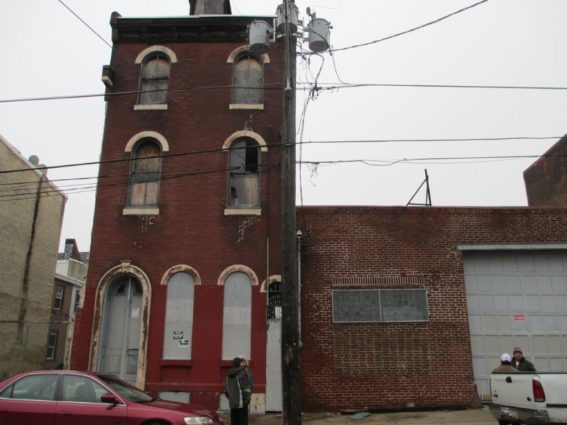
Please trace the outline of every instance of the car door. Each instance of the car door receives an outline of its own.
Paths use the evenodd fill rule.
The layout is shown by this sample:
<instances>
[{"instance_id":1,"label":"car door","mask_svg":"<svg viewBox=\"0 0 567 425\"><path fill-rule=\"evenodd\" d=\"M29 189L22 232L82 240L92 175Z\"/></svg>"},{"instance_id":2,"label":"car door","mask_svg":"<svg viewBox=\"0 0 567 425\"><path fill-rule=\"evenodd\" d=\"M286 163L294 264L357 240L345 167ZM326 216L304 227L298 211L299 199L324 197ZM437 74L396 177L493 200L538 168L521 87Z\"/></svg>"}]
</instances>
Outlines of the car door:
<instances>
[{"instance_id":1,"label":"car door","mask_svg":"<svg viewBox=\"0 0 567 425\"><path fill-rule=\"evenodd\" d=\"M57 384L59 378L59 374L33 374L21 378L4 389L0 394L0 424L21 425L36 424L55 425L56 407L57 403L55 399Z\"/></svg>"},{"instance_id":2,"label":"car door","mask_svg":"<svg viewBox=\"0 0 567 425\"><path fill-rule=\"evenodd\" d=\"M101 395L112 392L92 378L87 376L70 374L64 374L61 383L61 398L57 404L56 419L56 425L127 425L127 407L125 403L121 401L115 405L101 402Z\"/></svg>"}]
</instances>

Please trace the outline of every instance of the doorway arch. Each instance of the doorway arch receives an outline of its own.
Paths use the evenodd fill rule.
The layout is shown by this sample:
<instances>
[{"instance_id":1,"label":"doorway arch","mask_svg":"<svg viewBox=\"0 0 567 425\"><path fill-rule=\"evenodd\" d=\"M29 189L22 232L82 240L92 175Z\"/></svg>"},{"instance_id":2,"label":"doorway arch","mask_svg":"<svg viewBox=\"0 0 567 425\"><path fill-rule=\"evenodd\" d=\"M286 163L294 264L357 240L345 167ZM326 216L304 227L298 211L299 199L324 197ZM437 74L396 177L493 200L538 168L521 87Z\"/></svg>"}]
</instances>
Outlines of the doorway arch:
<instances>
[{"instance_id":1,"label":"doorway arch","mask_svg":"<svg viewBox=\"0 0 567 425\"><path fill-rule=\"evenodd\" d=\"M118 375L142 389L145 387L148 327L151 292L151 283L146 274L139 268L126 261L107 271L98 284L95 303L93 339L91 350L90 370L102 371Z\"/></svg>"}]
</instances>

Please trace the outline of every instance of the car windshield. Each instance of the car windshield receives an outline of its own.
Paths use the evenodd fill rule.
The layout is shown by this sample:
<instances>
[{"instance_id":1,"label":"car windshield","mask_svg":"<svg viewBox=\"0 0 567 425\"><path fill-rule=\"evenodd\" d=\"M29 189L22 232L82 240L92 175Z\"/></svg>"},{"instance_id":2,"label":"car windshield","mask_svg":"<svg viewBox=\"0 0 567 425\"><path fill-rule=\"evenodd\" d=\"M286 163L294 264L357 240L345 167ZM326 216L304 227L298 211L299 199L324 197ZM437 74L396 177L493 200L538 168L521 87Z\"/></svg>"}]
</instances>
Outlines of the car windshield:
<instances>
[{"instance_id":1,"label":"car windshield","mask_svg":"<svg viewBox=\"0 0 567 425\"><path fill-rule=\"evenodd\" d=\"M131 385L115 377L111 376L103 375L99 375L99 378L122 396L127 399L131 402L137 402L135 403L152 401L153 399L151 396Z\"/></svg>"}]
</instances>

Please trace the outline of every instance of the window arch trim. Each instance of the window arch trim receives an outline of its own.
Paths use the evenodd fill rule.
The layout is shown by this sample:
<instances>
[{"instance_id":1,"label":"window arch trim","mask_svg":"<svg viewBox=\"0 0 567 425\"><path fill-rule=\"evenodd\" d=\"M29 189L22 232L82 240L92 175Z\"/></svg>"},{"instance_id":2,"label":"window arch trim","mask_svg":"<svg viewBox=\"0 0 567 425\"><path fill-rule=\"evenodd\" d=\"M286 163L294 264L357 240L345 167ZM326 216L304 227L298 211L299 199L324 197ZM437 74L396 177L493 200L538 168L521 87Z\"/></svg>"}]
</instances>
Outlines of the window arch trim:
<instances>
[{"instance_id":1,"label":"window arch trim","mask_svg":"<svg viewBox=\"0 0 567 425\"><path fill-rule=\"evenodd\" d=\"M155 45L147 48L142 51L138 55L135 60L135 64L142 64L146 58L150 55L154 53L161 53L165 55L169 58L170 64L177 63L177 56L172 50L167 47L159 45Z\"/></svg>"},{"instance_id":2,"label":"window arch trim","mask_svg":"<svg viewBox=\"0 0 567 425\"><path fill-rule=\"evenodd\" d=\"M270 59L268 54L266 53L259 55L252 54L249 50L249 46L245 45L237 48L232 51L229 55L227 59L227 64L233 64L241 54L250 54L258 59L261 63L265 65L270 63Z\"/></svg>"},{"instance_id":3,"label":"window arch trim","mask_svg":"<svg viewBox=\"0 0 567 425\"><path fill-rule=\"evenodd\" d=\"M164 274L161 280L160 285L167 286L169 281L174 274L182 272L189 274L194 280L194 285L201 285L202 283L199 273L192 267L184 264L181 264L170 267Z\"/></svg>"},{"instance_id":4,"label":"window arch trim","mask_svg":"<svg viewBox=\"0 0 567 425\"><path fill-rule=\"evenodd\" d=\"M151 138L158 142L161 148L161 152L169 152L169 145L165 137L159 133L154 131L142 131L133 136L127 143L125 148L125 152L132 152L136 143L140 140L146 138Z\"/></svg>"},{"instance_id":5,"label":"window arch trim","mask_svg":"<svg viewBox=\"0 0 567 425\"><path fill-rule=\"evenodd\" d=\"M260 292L263 293L267 292L269 287L272 283L280 283L282 282L281 275L272 275L263 281L260 287Z\"/></svg>"},{"instance_id":6,"label":"window arch trim","mask_svg":"<svg viewBox=\"0 0 567 425\"><path fill-rule=\"evenodd\" d=\"M245 274L249 277L252 286L259 286L259 281L257 276L255 272L250 268L241 264L233 265L226 268L220 275L218 280L217 285L224 286L226 279L233 273L240 272Z\"/></svg>"},{"instance_id":7,"label":"window arch trim","mask_svg":"<svg viewBox=\"0 0 567 425\"><path fill-rule=\"evenodd\" d=\"M109 269L100 279L97 285L95 297L95 309L93 319L93 332L91 342L89 365L89 370L97 370L102 333L102 318L106 291L115 278L121 275L131 275L137 279L142 289L142 296L140 336L138 348L138 366L135 385L140 389L144 389L146 380L148 334L150 311L151 289L151 282L147 274L140 268L134 265L128 260L123 260L120 264Z\"/></svg>"},{"instance_id":8,"label":"window arch trim","mask_svg":"<svg viewBox=\"0 0 567 425\"><path fill-rule=\"evenodd\" d=\"M249 130L241 130L232 134L224 141L222 149L228 153L232 143L241 138L251 138L257 142L262 152L267 152L268 150L267 144L265 140L259 134Z\"/></svg>"}]
</instances>

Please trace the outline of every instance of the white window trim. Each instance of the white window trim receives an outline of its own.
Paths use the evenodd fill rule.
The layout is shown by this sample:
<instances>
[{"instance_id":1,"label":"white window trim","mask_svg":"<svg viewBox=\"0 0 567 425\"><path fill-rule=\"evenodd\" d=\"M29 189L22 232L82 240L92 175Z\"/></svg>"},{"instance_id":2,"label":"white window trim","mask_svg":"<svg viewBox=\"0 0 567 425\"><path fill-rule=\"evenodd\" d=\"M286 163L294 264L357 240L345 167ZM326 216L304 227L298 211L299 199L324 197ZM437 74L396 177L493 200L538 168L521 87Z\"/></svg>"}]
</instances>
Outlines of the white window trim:
<instances>
[{"instance_id":1,"label":"white window trim","mask_svg":"<svg viewBox=\"0 0 567 425\"><path fill-rule=\"evenodd\" d=\"M261 216L261 208L225 208L224 213L225 216L243 215L252 216Z\"/></svg>"},{"instance_id":2,"label":"white window trim","mask_svg":"<svg viewBox=\"0 0 567 425\"><path fill-rule=\"evenodd\" d=\"M123 215L126 216L158 216L160 213L159 208L145 208L133 207L129 206L131 207L125 207L123 210Z\"/></svg>"},{"instance_id":3,"label":"white window trim","mask_svg":"<svg viewBox=\"0 0 567 425\"><path fill-rule=\"evenodd\" d=\"M168 110L168 105L166 104L138 104L134 105L134 110L137 111L159 110Z\"/></svg>"}]
</instances>

